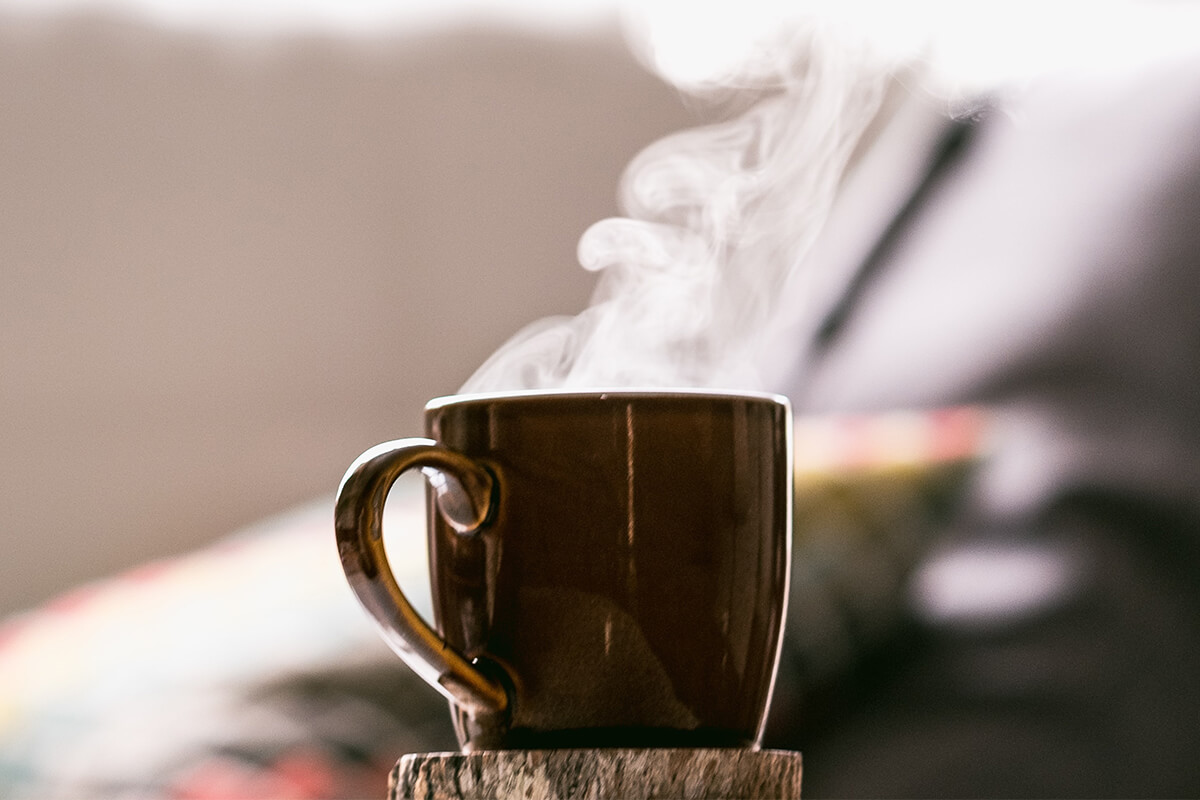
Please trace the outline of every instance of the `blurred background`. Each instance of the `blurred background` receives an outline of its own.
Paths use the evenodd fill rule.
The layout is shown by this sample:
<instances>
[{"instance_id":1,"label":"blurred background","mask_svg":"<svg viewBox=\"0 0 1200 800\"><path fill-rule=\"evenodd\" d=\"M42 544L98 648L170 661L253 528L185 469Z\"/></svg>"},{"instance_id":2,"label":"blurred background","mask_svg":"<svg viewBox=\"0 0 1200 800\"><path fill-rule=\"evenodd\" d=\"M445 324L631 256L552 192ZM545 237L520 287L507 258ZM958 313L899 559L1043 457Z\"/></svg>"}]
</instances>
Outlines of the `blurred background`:
<instances>
[{"instance_id":1,"label":"blurred background","mask_svg":"<svg viewBox=\"0 0 1200 800\"><path fill-rule=\"evenodd\" d=\"M621 36L614 9L601 2L541 6L522 2L190 3L183 1L0 2L0 510L4 516L0 582L0 615L33 606L74 585L150 559L191 549L299 502L332 493L351 458L376 441L418 433L425 400L454 390L517 328L547 314L575 313L586 305L593 278L576 264L576 241L590 223L614 213L619 175L635 152L662 134L697 122L697 112L635 61Z\"/></svg>"},{"instance_id":2,"label":"blurred background","mask_svg":"<svg viewBox=\"0 0 1200 800\"><path fill-rule=\"evenodd\" d=\"M576 254L580 239L640 246L651 270L692 252L658 218L716 230L708 251L791 274L754 296L784 312L776 351L755 352L798 412L797 529L789 623L766 746L805 751L805 796L1196 796L1200 653L1200 353L1195 323L1200 192L1200 5L1168 2L801 2L663 3L380 0L0 0L0 619L0 795L13 798L377 796L397 754L455 747L443 701L385 648L346 588L332 543L331 497L349 461L374 443L419 432L425 400L456 391L507 338L533 320L583 310L595 285ZM420 528L421 484L409 481L387 504L398 529ZM646 317L715 331L689 293L670 316L655 293ZM398 537L408 549L398 579L420 603L419 537ZM737 306L736 281L701 286L711 306ZM709 80L731 90L724 105L685 92ZM631 7L666 9L658 24L630 25ZM735 340L769 315L748 314L727 329ZM727 116L731 122L653 144L667 134ZM635 225L592 225L618 212L619 196ZM805 19L798 28L778 25L781 10ZM637 328L626 349L652 351Z\"/></svg>"}]
</instances>

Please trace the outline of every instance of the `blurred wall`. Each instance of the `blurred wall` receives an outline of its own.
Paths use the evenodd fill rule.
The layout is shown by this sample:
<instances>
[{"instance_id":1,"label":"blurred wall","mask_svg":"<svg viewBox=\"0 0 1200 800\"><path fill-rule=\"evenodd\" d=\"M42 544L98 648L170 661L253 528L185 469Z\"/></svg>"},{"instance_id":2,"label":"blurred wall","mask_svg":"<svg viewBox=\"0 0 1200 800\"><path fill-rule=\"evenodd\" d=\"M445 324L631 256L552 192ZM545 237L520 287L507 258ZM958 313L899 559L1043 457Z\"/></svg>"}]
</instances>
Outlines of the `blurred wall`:
<instances>
[{"instance_id":1,"label":"blurred wall","mask_svg":"<svg viewBox=\"0 0 1200 800\"><path fill-rule=\"evenodd\" d=\"M352 458L376 441L420 432L420 408L428 397L453 391L496 346L522 325L548 313L573 313L585 305L592 281L575 263L575 242L589 223L614 213L615 186L627 160L655 137L695 121L674 93L636 66L612 30L554 38L508 30L453 30L410 37L227 40L94 16L35 20L0 17L0 513L0 614L32 605L75 584L139 562L202 545L257 518L333 491Z\"/></svg>"}]
</instances>

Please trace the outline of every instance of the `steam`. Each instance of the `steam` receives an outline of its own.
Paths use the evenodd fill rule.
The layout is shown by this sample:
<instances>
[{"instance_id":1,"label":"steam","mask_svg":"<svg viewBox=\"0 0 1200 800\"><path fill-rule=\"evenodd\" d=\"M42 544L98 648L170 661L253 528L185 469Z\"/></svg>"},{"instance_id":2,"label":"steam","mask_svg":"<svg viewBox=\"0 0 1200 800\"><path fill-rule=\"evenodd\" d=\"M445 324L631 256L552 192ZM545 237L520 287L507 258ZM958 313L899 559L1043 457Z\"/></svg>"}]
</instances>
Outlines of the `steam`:
<instances>
[{"instance_id":1,"label":"steam","mask_svg":"<svg viewBox=\"0 0 1200 800\"><path fill-rule=\"evenodd\" d=\"M740 0L724 4L638 0L630 28L632 43L650 67L685 91L704 98L755 102L729 121L667 136L633 158L619 186L622 217L599 221L583 234L577 250L582 267L600 274L590 306L577 316L544 319L522 330L487 361L463 387L463 392L550 388L654 387L763 388L759 357L785 310L794 320L803 310L779 307L786 285L790 304L811 277L805 257L824 222L846 165L902 66L915 90L945 103L946 112L983 89L1012 88L1048 69L1109 63L1190 45L1194 24L1178 24L1180 13L1149 15L1135 5L1089 0L1085 3L965 3L934 0L913 3Z\"/></svg>"},{"instance_id":2,"label":"steam","mask_svg":"<svg viewBox=\"0 0 1200 800\"><path fill-rule=\"evenodd\" d=\"M775 321L782 289L804 269L806 255L823 224L849 156L881 103L892 63L866 42L812 19L768 29L773 39L745 37L746 53L722 63L718 74L677 80L689 91L710 96L717 90L757 101L731 120L674 134L651 145L631 161L619 186L619 203L624 216L599 221L583 234L577 251L581 267L600 274L590 306L577 316L544 319L525 328L493 355L463 387L463 392L555 388L648 387L762 388L758 358ZM655 57L647 37L642 38L648 57Z\"/></svg>"}]
</instances>

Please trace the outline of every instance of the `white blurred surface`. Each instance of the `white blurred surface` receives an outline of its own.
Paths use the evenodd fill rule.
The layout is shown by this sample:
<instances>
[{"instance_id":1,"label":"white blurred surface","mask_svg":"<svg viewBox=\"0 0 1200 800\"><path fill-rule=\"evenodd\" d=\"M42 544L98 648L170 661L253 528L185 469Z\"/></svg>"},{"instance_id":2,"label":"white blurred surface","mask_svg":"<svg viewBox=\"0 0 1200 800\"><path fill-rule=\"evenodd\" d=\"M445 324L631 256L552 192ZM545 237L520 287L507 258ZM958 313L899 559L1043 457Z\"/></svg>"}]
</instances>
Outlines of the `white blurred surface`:
<instances>
[{"instance_id":1,"label":"white blurred surface","mask_svg":"<svg viewBox=\"0 0 1200 800\"><path fill-rule=\"evenodd\" d=\"M555 3L544 0L0 0L0 10L35 15L82 11L121 14L143 18L170 27L200 28L219 33L325 33L377 35L384 32L430 30L465 21L514 24L529 29L559 30L589 26L608 21L615 4L614 0L573 0Z\"/></svg>"}]
</instances>

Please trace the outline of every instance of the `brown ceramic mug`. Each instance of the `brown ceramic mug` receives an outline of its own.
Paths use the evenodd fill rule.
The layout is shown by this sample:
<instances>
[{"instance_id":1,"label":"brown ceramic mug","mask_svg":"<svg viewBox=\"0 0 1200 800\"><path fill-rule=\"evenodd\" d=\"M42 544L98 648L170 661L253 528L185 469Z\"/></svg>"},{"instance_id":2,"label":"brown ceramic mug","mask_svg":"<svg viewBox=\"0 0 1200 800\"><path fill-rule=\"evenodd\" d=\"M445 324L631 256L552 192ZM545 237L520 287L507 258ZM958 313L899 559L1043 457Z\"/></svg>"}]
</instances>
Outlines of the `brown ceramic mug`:
<instances>
[{"instance_id":1,"label":"brown ceramic mug","mask_svg":"<svg viewBox=\"0 0 1200 800\"><path fill-rule=\"evenodd\" d=\"M427 439L401 439L368 450L351 466L340 487L335 514L339 554L349 583L392 647L416 672L448 698L463 749L585 747L758 746L777 666L787 597L791 525L791 414L785 398L763 394L625 390L600 392L533 392L441 398L426 406ZM401 472L417 468L428 478L428 531L435 625L432 629L407 603L387 564L380 523L386 494Z\"/></svg>"}]
</instances>

